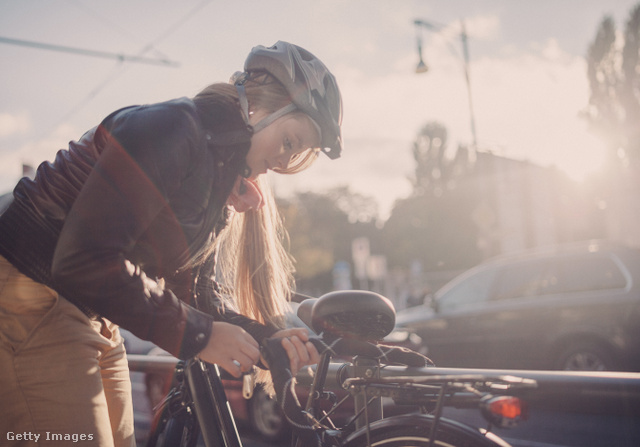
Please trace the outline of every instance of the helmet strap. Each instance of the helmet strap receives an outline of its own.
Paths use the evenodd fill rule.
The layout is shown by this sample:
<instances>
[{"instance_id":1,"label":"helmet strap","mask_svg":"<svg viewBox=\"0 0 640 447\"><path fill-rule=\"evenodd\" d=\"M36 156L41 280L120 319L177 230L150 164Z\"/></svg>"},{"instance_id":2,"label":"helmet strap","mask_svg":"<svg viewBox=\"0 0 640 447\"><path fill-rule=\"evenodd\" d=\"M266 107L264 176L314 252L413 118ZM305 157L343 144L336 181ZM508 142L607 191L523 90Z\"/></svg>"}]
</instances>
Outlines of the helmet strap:
<instances>
[{"instance_id":1,"label":"helmet strap","mask_svg":"<svg viewBox=\"0 0 640 447\"><path fill-rule=\"evenodd\" d=\"M292 103L289 104L274 112L264 118L253 126L254 133L256 133L268 126L278 119L285 115L295 111L298 108Z\"/></svg>"},{"instance_id":2,"label":"helmet strap","mask_svg":"<svg viewBox=\"0 0 640 447\"><path fill-rule=\"evenodd\" d=\"M249 125L249 106L246 94L244 83L236 83L235 85L238 93L241 110L246 124Z\"/></svg>"},{"instance_id":3,"label":"helmet strap","mask_svg":"<svg viewBox=\"0 0 640 447\"><path fill-rule=\"evenodd\" d=\"M291 103L272 113L257 123L253 128L254 134L271 124L276 120L281 117L298 109L293 103ZM249 125L249 119L250 115L249 110L249 105L244 84L244 78L235 83L238 94L241 109L245 123Z\"/></svg>"}]
</instances>

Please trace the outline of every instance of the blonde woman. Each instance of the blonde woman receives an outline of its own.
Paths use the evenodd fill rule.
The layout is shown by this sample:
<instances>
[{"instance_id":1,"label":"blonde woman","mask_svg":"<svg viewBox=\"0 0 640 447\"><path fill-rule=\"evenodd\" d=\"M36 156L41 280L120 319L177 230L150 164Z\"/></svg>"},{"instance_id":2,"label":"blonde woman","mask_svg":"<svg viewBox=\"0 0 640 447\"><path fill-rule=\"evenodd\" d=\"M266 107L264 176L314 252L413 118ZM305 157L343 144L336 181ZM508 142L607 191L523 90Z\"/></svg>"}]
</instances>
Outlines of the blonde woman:
<instances>
[{"instance_id":1,"label":"blonde woman","mask_svg":"<svg viewBox=\"0 0 640 447\"><path fill-rule=\"evenodd\" d=\"M268 48L256 46L245 61L245 70L233 76L232 83L210 85L195 97L118 110L56 156L55 161L41 164L34 180L22 179L15 188L13 202L0 218L0 401L0 435L12 445L47 442L58 435L77 436L86 445L114 446L135 445L128 370L119 325L184 360L194 356L219 365L236 377L260 362L259 343L267 337L282 337L294 374L301 366L317 362L318 354L303 329L284 329L282 317L293 286L291 261L283 247L284 232L264 177L265 172L295 173L309 166L321 150L334 159L341 153L341 97L334 78L321 61L307 51L284 41Z\"/></svg>"}]
</instances>

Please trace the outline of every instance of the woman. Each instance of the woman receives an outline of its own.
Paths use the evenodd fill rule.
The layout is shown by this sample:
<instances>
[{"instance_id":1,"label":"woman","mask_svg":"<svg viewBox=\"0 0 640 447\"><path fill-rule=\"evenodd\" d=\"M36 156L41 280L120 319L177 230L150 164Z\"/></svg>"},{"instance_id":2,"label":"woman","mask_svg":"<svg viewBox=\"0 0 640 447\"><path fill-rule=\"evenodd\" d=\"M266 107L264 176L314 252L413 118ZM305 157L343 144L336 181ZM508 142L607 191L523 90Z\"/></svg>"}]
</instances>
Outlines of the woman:
<instances>
[{"instance_id":1,"label":"woman","mask_svg":"<svg viewBox=\"0 0 640 447\"><path fill-rule=\"evenodd\" d=\"M245 71L235 75L230 84L212 84L192 99L182 98L154 105L129 107L115 112L56 157L54 162L41 164L34 180L22 179L14 190L14 201L0 218L0 431L12 445L39 437L38 442L74 435L88 445L134 445L130 387L126 359L118 325L183 359L198 356L204 361L216 363L236 377L260 361L259 343L267 337L282 337L294 374L299 367L319 360L303 329L284 329L282 316L292 288L292 264L282 246L283 231L272 199L263 181L267 170L290 174L308 167L320 149L335 159L341 154L341 97L333 76L315 56L299 47L282 41L271 47L256 46L245 61ZM216 273L227 287L223 289L214 279ZM216 267L217 252L225 262Z\"/></svg>"}]
</instances>

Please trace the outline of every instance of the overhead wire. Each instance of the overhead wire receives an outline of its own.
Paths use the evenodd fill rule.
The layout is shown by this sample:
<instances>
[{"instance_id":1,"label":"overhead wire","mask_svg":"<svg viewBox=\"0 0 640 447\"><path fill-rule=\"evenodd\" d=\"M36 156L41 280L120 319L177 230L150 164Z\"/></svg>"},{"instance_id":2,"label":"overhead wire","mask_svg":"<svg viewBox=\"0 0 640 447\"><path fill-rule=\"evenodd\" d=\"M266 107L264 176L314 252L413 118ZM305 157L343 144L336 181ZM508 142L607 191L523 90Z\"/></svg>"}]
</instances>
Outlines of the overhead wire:
<instances>
[{"instance_id":1,"label":"overhead wire","mask_svg":"<svg viewBox=\"0 0 640 447\"><path fill-rule=\"evenodd\" d=\"M123 36L132 41L139 40L138 37L125 28L121 26L116 22L107 18L103 15L95 11L95 9L89 7L85 2L77 0L67 0L67 3L82 11L96 20L113 29L118 31ZM167 55L157 48L153 48L155 55L161 59L170 59Z\"/></svg>"},{"instance_id":2,"label":"overhead wire","mask_svg":"<svg viewBox=\"0 0 640 447\"><path fill-rule=\"evenodd\" d=\"M85 56L114 59L123 62L133 62L157 65L177 66L178 64L167 59L157 59L140 56L134 56L121 53L115 53L60 45L31 41L9 38L0 36L0 43L23 46L61 52L71 53Z\"/></svg>"},{"instance_id":3,"label":"overhead wire","mask_svg":"<svg viewBox=\"0 0 640 447\"><path fill-rule=\"evenodd\" d=\"M131 68L131 64L126 64L121 60L112 72L89 92L81 101L74 106L46 131L41 134L36 140L42 139L54 132L56 128L78 112L94 99L97 95L128 70ZM135 55L141 57L148 52L152 50L159 51L154 47L175 32L208 4L213 0L203 0L196 5L186 14L170 26L157 37L147 44L139 51ZM109 25L114 27L124 34L130 34L119 26ZM102 22L109 23L110 21L102 18ZM87 13L87 9L83 7L83 8ZM91 12L92 16L96 13ZM75 2L70 3L75 5Z\"/></svg>"}]
</instances>

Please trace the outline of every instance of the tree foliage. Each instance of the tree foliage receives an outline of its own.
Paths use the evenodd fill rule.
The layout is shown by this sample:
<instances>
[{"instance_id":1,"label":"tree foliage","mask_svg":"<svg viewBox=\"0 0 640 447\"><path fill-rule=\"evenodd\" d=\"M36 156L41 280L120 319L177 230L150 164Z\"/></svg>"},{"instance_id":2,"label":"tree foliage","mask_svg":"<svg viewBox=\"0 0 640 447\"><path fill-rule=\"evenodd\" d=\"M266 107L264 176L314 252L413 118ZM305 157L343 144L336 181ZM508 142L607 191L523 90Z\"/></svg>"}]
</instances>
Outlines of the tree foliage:
<instances>
[{"instance_id":1,"label":"tree foliage","mask_svg":"<svg viewBox=\"0 0 640 447\"><path fill-rule=\"evenodd\" d=\"M332 287L332 270L337 261L351 261L351 243L354 238L364 236L377 240L375 223L377 219L377 204L374 199L351 191L345 186L335 188L323 194L308 192L303 192L290 199L279 199L279 205L290 239L290 251L296 262L296 279L301 292L320 294L330 291Z\"/></svg>"},{"instance_id":2,"label":"tree foliage","mask_svg":"<svg viewBox=\"0 0 640 447\"><path fill-rule=\"evenodd\" d=\"M595 132L599 134L606 142L611 155L618 156L627 161L640 161L640 3L632 9L623 34L624 43L619 46L615 23L611 17L604 17L594 39L588 50L587 57L587 73L591 92L589 104L585 114Z\"/></svg>"},{"instance_id":3,"label":"tree foliage","mask_svg":"<svg viewBox=\"0 0 640 447\"><path fill-rule=\"evenodd\" d=\"M476 193L469 180L472 168L468 150L460 146L453 157L447 157L447 129L438 122L429 122L419 131L413 146L413 154L416 164L412 195L408 198L397 201L385 226L383 235L384 249L391 266L406 267L416 260L421 262L426 270L443 270L463 268L475 264L478 260L478 253L476 245L477 230L472 218L474 207L477 202Z\"/></svg>"},{"instance_id":4,"label":"tree foliage","mask_svg":"<svg viewBox=\"0 0 640 447\"><path fill-rule=\"evenodd\" d=\"M431 122L422 127L413 145L413 156L416 163L415 171L415 175L413 179L414 195L420 195L429 191L437 195L441 190L444 182L447 176L447 164L444 159L447 148L447 139L448 133L446 127L437 122Z\"/></svg>"}]
</instances>

